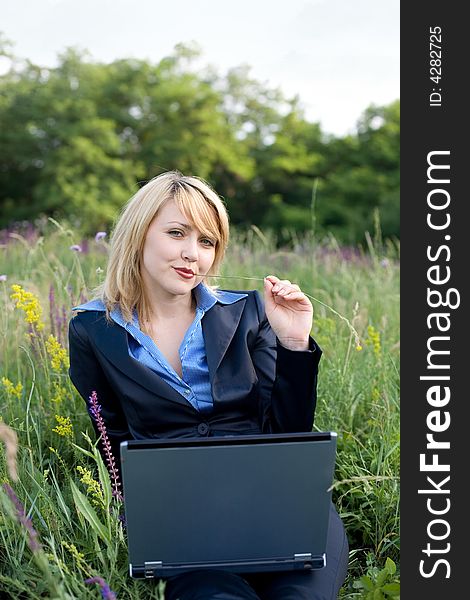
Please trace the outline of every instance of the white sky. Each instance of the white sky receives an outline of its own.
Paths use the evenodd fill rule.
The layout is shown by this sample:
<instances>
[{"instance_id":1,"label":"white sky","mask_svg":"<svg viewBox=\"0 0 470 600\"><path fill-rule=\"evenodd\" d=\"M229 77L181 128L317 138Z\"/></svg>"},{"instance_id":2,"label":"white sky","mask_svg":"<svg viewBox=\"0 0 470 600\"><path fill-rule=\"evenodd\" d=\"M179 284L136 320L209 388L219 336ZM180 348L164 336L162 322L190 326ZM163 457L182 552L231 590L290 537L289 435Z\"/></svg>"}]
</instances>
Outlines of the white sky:
<instances>
[{"instance_id":1,"label":"white sky","mask_svg":"<svg viewBox=\"0 0 470 600\"><path fill-rule=\"evenodd\" d=\"M0 0L0 32L12 42L14 55L44 66L53 66L59 53L70 46L88 50L93 59L106 62L119 58L134 57L156 62L173 51L175 43L196 41L203 50L202 65L213 64L222 76L229 68L249 63L252 76L273 87L280 87L287 96L299 95L309 120L319 122L325 132L342 135L352 131L361 113L371 104L387 104L399 97L399 0L184 0ZM0 73L5 70L6 63L0 61Z\"/></svg>"}]
</instances>

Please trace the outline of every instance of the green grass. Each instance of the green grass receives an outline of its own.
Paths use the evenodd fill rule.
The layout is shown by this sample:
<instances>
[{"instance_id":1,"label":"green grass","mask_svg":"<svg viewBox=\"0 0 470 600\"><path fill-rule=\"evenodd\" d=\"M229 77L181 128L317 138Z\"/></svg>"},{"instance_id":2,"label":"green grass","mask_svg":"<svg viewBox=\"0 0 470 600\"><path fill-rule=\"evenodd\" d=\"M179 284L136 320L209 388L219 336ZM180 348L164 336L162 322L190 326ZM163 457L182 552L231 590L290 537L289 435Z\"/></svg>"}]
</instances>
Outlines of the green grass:
<instances>
[{"instance_id":1,"label":"green grass","mask_svg":"<svg viewBox=\"0 0 470 600\"><path fill-rule=\"evenodd\" d=\"M52 365L46 342L51 332L66 348L69 311L83 295L102 280L107 255L106 243L82 239L77 231L44 222L35 236L17 234L3 241L0 251L0 275L7 275L7 282L0 282L0 418L17 433L19 445L17 460L19 481L13 481L7 470L4 453L0 451L0 479L13 487L36 531L42 548L33 552L28 546L28 535L4 489L0 489L0 587L10 598L99 598L99 585L83 583L86 578L102 576L120 599L163 599L162 587L151 581L138 581L128 578L126 545L119 517L123 507L111 496L109 477L93 444L82 434L93 433L84 403L68 379L66 361ZM366 598L371 586L399 581L399 272L397 244L368 239L368 252L339 248L334 239L320 241L291 235L292 244L279 250L272 235L254 228L244 233L234 232L222 273L232 277L216 281L224 289L262 289L262 282L243 277L262 278L270 273L299 284L313 299L315 314L312 333L322 348L315 429L338 431L338 451L333 496L347 530L350 546L350 569L341 593L342 599ZM12 284L18 284L39 298L45 328L29 337L24 313L10 298ZM100 486L84 483L77 466L87 469ZM78 253L69 249L71 244L88 245L88 252ZM1 382L2 378L23 386L20 392ZM375 597L388 597L386 584ZM56 415L68 420L60 427ZM363 349L357 349L356 330ZM393 576L390 560L398 567Z\"/></svg>"}]
</instances>

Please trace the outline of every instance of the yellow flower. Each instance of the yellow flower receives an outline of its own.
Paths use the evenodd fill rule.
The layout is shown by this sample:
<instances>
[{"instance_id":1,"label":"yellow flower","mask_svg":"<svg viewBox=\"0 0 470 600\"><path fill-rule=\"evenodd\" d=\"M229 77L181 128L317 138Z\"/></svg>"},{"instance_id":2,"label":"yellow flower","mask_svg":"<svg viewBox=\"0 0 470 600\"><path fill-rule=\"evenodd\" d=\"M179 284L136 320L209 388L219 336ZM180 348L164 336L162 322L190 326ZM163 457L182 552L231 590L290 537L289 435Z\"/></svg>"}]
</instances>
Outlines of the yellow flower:
<instances>
[{"instance_id":1,"label":"yellow flower","mask_svg":"<svg viewBox=\"0 0 470 600\"><path fill-rule=\"evenodd\" d=\"M75 559L80 562L84 560L84 554L79 552L74 544L71 544L67 542L63 541L62 542L62 546L66 547Z\"/></svg>"},{"instance_id":2,"label":"yellow flower","mask_svg":"<svg viewBox=\"0 0 470 600\"><path fill-rule=\"evenodd\" d=\"M15 397L18 399L21 397L23 386L19 381L16 386L8 379L6 377L2 377L1 381L6 390L7 395L10 396Z\"/></svg>"},{"instance_id":3,"label":"yellow flower","mask_svg":"<svg viewBox=\"0 0 470 600\"><path fill-rule=\"evenodd\" d=\"M69 470L68 469L64 461L56 449L49 447L49 450L54 454L55 454L60 464L64 470L65 471Z\"/></svg>"},{"instance_id":4,"label":"yellow flower","mask_svg":"<svg viewBox=\"0 0 470 600\"><path fill-rule=\"evenodd\" d=\"M75 560L78 567L88 577L90 573L91 569L87 564L83 553L79 552L75 545L64 541L62 541L62 546L66 548L70 553Z\"/></svg>"},{"instance_id":5,"label":"yellow flower","mask_svg":"<svg viewBox=\"0 0 470 600\"><path fill-rule=\"evenodd\" d=\"M381 347L380 332L371 325L369 325L367 329L368 335L368 339L364 342L368 345L372 345L374 353L376 356L380 357L381 353Z\"/></svg>"},{"instance_id":6,"label":"yellow flower","mask_svg":"<svg viewBox=\"0 0 470 600\"><path fill-rule=\"evenodd\" d=\"M66 564L57 555L50 553L46 553L45 555L50 562L56 563L60 570L64 572L69 575L70 575L70 571Z\"/></svg>"},{"instance_id":7,"label":"yellow flower","mask_svg":"<svg viewBox=\"0 0 470 600\"><path fill-rule=\"evenodd\" d=\"M44 328L44 324L41 320L42 312L42 308L40 305L39 300L33 293L26 291L18 284L13 284L10 288L14 291L10 296L12 300L16 301L16 307L24 311L25 315L25 321L30 324L35 326L35 328L39 331Z\"/></svg>"},{"instance_id":8,"label":"yellow flower","mask_svg":"<svg viewBox=\"0 0 470 600\"><path fill-rule=\"evenodd\" d=\"M56 338L51 334L46 341L46 349L51 358L51 364L52 368L56 371L60 371L62 364L65 368L69 368L69 360L66 349L62 347Z\"/></svg>"},{"instance_id":9,"label":"yellow flower","mask_svg":"<svg viewBox=\"0 0 470 600\"><path fill-rule=\"evenodd\" d=\"M376 388L375 387L372 389L371 396L373 401L376 402L380 399L380 391Z\"/></svg>"},{"instance_id":10,"label":"yellow flower","mask_svg":"<svg viewBox=\"0 0 470 600\"><path fill-rule=\"evenodd\" d=\"M51 397L51 401L57 404L60 404L67 393L67 391L64 387L60 386L57 382L53 382L53 396Z\"/></svg>"},{"instance_id":11,"label":"yellow flower","mask_svg":"<svg viewBox=\"0 0 470 600\"><path fill-rule=\"evenodd\" d=\"M86 469L79 465L76 467L78 472L81 474L80 481L87 486L87 493L92 495L92 501L95 505L104 506L104 499L102 489L100 483L94 479L90 470Z\"/></svg>"},{"instance_id":12,"label":"yellow flower","mask_svg":"<svg viewBox=\"0 0 470 600\"><path fill-rule=\"evenodd\" d=\"M52 431L55 432L59 435L65 437L72 437L73 433L73 429L71 421L69 417L63 417L59 415L55 415L55 418L58 424Z\"/></svg>"}]
</instances>

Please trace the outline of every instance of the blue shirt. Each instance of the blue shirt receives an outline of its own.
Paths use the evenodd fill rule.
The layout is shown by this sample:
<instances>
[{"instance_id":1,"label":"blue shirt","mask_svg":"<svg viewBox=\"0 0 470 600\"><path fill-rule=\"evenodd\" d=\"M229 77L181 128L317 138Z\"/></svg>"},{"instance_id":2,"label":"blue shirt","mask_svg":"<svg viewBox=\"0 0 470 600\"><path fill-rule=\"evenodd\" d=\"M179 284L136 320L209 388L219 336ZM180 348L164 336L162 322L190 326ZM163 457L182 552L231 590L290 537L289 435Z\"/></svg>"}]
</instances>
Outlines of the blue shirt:
<instances>
[{"instance_id":1,"label":"blue shirt","mask_svg":"<svg viewBox=\"0 0 470 600\"><path fill-rule=\"evenodd\" d=\"M151 337L142 332L139 325L137 312L134 310L132 322L126 322L123 317L119 308L112 309L110 315L114 322L125 329L128 333L128 341L129 355L158 374L161 378L187 399L196 410L203 412L208 412L212 410L213 404L207 359L201 321L205 314L218 302L222 304L231 304L247 296L246 294L222 291L217 290L217 296L201 283L193 289L197 306L195 318L187 330L179 349L183 378L179 376L160 351ZM99 298L73 308L73 310L106 311L105 305Z\"/></svg>"}]
</instances>

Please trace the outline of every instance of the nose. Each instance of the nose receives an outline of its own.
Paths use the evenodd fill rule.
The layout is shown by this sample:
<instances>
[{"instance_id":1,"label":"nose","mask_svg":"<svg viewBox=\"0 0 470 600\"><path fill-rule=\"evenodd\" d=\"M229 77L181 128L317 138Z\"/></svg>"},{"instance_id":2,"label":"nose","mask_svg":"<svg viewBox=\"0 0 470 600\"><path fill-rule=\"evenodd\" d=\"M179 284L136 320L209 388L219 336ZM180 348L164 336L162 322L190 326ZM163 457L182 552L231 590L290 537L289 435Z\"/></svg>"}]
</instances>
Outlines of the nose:
<instances>
[{"instance_id":1,"label":"nose","mask_svg":"<svg viewBox=\"0 0 470 600\"><path fill-rule=\"evenodd\" d=\"M197 236L189 235L186 238L185 243L182 249L182 256L183 260L190 262L195 262L198 258L198 245Z\"/></svg>"}]
</instances>

